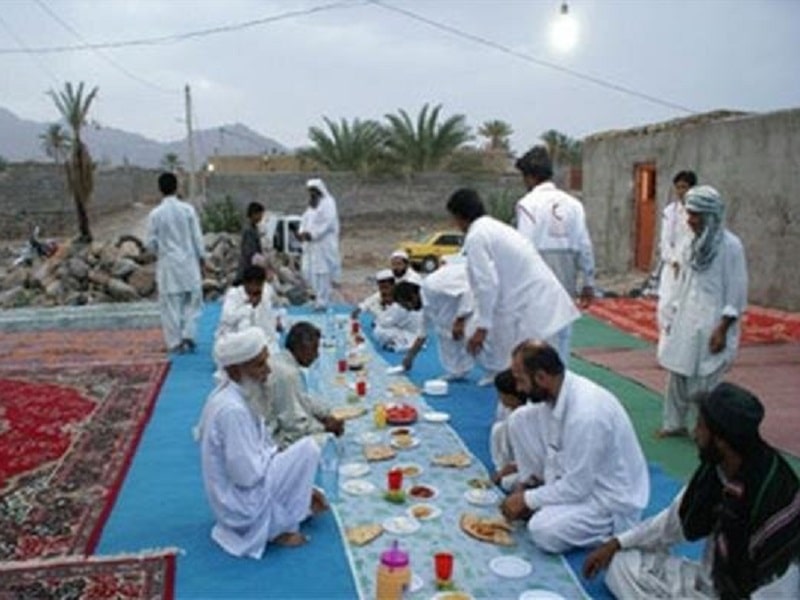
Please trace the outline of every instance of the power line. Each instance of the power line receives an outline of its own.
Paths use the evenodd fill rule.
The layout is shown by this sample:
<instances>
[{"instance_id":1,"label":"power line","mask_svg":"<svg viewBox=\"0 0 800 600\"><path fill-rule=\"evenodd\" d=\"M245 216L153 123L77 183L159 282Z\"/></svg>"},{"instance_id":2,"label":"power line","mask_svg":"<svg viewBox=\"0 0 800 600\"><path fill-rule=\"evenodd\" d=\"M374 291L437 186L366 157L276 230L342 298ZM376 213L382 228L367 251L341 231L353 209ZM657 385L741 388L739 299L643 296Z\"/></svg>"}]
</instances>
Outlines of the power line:
<instances>
[{"instance_id":1,"label":"power line","mask_svg":"<svg viewBox=\"0 0 800 600\"><path fill-rule=\"evenodd\" d=\"M591 75L517 51L492 40L458 29L450 25L433 20L408 10L391 5L379 0L368 0L369 2L389 11L395 12L434 28L510 55L530 63L557 71L581 80L662 106L693 114L698 111L667 100L662 99L601 78L597 76Z\"/></svg>"},{"instance_id":2,"label":"power line","mask_svg":"<svg viewBox=\"0 0 800 600\"><path fill-rule=\"evenodd\" d=\"M170 89L159 85L141 77L132 72L119 63L114 60L98 49L92 48L93 52L112 66L128 77L142 84L161 92L173 94L182 92L178 88ZM35 0L38 6L54 20L71 33L85 45L91 45L80 33L58 15L42 0Z\"/></svg>"},{"instance_id":3,"label":"power line","mask_svg":"<svg viewBox=\"0 0 800 600\"><path fill-rule=\"evenodd\" d=\"M0 24L6 31L22 49L21 52L30 54L29 49L23 40L18 36L10 25L3 18L0 12ZM51 79L54 88L60 86L60 80L47 66L40 58L32 54L31 57L39 68Z\"/></svg>"},{"instance_id":4,"label":"power line","mask_svg":"<svg viewBox=\"0 0 800 600\"><path fill-rule=\"evenodd\" d=\"M241 30L296 17L367 4L370 0L347 0L318 6L307 9L287 12L272 16L260 18L238 23L178 34L113 42L87 43L72 45L67 45L27 48L0 48L0 54L49 54L80 51L155 45L181 42L185 40Z\"/></svg>"}]
</instances>

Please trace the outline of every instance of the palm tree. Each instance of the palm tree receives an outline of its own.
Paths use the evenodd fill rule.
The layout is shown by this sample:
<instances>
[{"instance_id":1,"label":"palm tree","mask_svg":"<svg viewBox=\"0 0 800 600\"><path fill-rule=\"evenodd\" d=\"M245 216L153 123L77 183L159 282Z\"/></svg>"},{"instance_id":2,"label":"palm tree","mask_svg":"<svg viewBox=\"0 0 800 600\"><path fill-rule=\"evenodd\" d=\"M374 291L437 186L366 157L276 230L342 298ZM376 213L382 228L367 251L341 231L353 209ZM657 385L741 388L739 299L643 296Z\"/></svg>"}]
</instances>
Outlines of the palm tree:
<instances>
[{"instance_id":1,"label":"palm tree","mask_svg":"<svg viewBox=\"0 0 800 600\"><path fill-rule=\"evenodd\" d=\"M75 88L67 81L64 90L57 92L51 89L48 93L53 100L62 117L70 127L72 134L70 156L69 160L66 164L68 186L73 196L77 213L79 232L79 241L87 243L92 241L87 209L90 201L93 189L93 176L94 166L87 147L81 139L81 130L87 123L87 118L90 106L98 91L96 85L89 93L84 96L84 83L82 82Z\"/></svg>"},{"instance_id":2,"label":"palm tree","mask_svg":"<svg viewBox=\"0 0 800 600\"><path fill-rule=\"evenodd\" d=\"M181 169L183 165L181 160L177 153L171 152L167 152L162 158L160 164L161 168L169 172L175 173Z\"/></svg>"},{"instance_id":3,"label":"palm tree","mask_svg":"<svg viewBox=\"0 0 800 600\"><path fill-rule=\"evenodd\" d=\"M387 144L388 153L403 169L406 173L427 171L437 169L452 155L454 151L471 138L470 131L464 115L455 115L440 123L438 121L442 105L437 105L429 113L429 105L426 103L421 110L415 124L404 110L400 109L397 115L391 114L384 115L389 122Z\"/></svg>"},{"instance_id":4,"label":"palm tree","mask_svg":"<svg viewBox=\"0 0 800 600\"><path fill-rule=\"evenodd\" d=\"M309 137L314 145L310 148L300 151L301 157L311 159L332 171L352 171L361 176L368 174L379 164L382 155L385 138L384 129L375 121L354 119L350 125L344 117L338 124L323 116L328 131L313 125L309 130Z\"/></svg>"},{"instance_id":5,"label":"palm tree","mask_svg":"<svg viewBox=\"0 0 800 600\"><path fill-rule=\"evenodd\" d=\"M478 130L478 134L488 139L487 148L490 151L508 151L510 146L509 141L509 137L513 134L513 130L509 124L501 120L491 120L483 123Z\"/></svg>"},{"instance_id":6,"label":"palm tree","mask_svg":"<svg viewBox=\"0 0 800 600\"><path fill-rule=\"evenodd\" d=\"M46 131L38 136L42 143L43 150L48 157L53 159L56 164L62 164L69 153L70 147L70 140L69 136L60 123L54 123L49 125Z\"/></svg>"}]
</instances>

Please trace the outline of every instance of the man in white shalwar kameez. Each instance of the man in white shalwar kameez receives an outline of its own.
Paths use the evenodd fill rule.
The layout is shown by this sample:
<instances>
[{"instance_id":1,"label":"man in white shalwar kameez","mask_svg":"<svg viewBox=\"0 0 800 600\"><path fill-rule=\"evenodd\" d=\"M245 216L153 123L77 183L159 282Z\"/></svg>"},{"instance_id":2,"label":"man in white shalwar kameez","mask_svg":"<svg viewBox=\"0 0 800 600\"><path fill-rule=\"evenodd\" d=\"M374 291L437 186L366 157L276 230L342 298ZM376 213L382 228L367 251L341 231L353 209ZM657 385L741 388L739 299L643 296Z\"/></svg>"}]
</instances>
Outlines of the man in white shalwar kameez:
<instances>
[{"instance_id":1,"label":"man in white shalwar kameez","mask_svg":"<svg viewBox=\"0 0 800 600\"><path fill-rule=\"evenodd\" d=\"M680 276L693 235L688 225L688 216L685 208L684 199L686 192L697 184L697 178L695 173L691 171L679 171L673 179L673 187L676 198L666 206L662 213L659 248L661 264L659 277L657 313L657 320L659 328L659 339L667 322L678 286Z\"/></svg>"},{"instance_id":2,"label":"man in white shalwar kameez","mask_svg":"<svg viewBox=\"0 0 800 600\"><path fill-rule=\"evenodd\" d=\"M376 341L381 347L391 351L404 352L410 349L424 328L423 314L419 311L409 310L398 301L397 293L397 284L393 290L395 301L375 318L374 324L373 335ZM405 281L398 285L406 285Z\"/></svg>"},{"instance_id":3,"label":"man in white shalwar kameez","mask_svg":"<svg viewBox=\"0 0 800 600\"><path fill-rule=\"evenodd\" d=\"M160 205L151 211L148 218L146 246L157 258L156 279L161 320L166 345L169 352L194 352L198 317L202 310L202 282L201 275L205 254L199 220L193 207L175 196L178 185L176 176L170 172L159 175L158 184L163 197Z\"/></svg>"},{"instance_id":4,"label":"man in white shalwar kameez","mask_svg":"<svg viewBox=\"0 0 800 600\"><path fill-rule=\"evenodd\" d=\"M468 340L467 349L474 355L480 354L482 364L489 373L478 384L490 385L496 373L508 367L512 350L521 341L532 338L552 341L564 363L568 363L569 343L568 328L581 315L572 299L530 242L513 228L485 214L485 208L477 193L470 189L462 189L455 192L448 201L447 208L459 228L466 233L462 254L466 257L470 287L475 298L476 328Z\"/></svg>"},{"instance_id":5,"label":"man in white shalwar kameez","mask_svg":"<svg viewBox=\"0 0 800 600\"><path fill-rule=\"evenodd\" d=\"M566 370L556 351L546 343L530 341L521 344L514 350L512 368L518 391L527 394L530 403L515 410L508 418L508 432L518 471L519 489L508 496L500 508L508 519L528 519L528 529L535 544L545 552L560 553L572 548L596 544L613 534L626 530L638 522L649 498L649 479L646 461L627 413L613 394L588 379Z\"/></svg>"},{"instance_id":6,"label":"man in white shalwar kameez","mask_svg":"<svg viewBox=\"0 0 800 600\"><path fill-rule=\"evenodd\" d=\"M688 262L683 269L671 312L666 318L664 333L658 349L658 362L669 372L663 412L663 424L658 436L685 435L691 396L698 392L709 390L715 386L734 361L739 344L740 322L747 305L747 274L744 250L739 238L724 227L724 204L717 190L709 186L697 186L687 192L685 199L689 225L694 234Z\"/></svg>"},{"instance_id":7,"label":"man in white shalwar kameez","mask_svg":"<svg viewBox=\"0 0 800 600\"><path fill-rule=\"evenodd\" d=\"M619 599L688 598L709 600L717 598L787 599L800 597L800 486L796 475L780 454L761 440L757 430L765 412L760 401L745 389L723 382L710 392L698 394L699 413L695 430L695 440L702 461L688 483L666 509L630 530L620 533L592 552L584 561L583 572L589 579L607 567L606 583L614 595ZM705 550L700 562L671 554L671 547L679 543L705 539Z\"/></svg>"},{"instance_id":8,"label":"man in white shalwar kameez","mask_svg":"<svg viewBox=\"0 0 800 600\"><path fill-rule=\"evenodd\" d=\"M344 422L331 415L330 408L310 394L302 370L310 368L319 356L320 330L309 322L301 321L293 325L287 334L285 342L286 350L272 356L270 360L271 374L267 387L267 397L269 405L265 414L272 428L272 434L279 447L284 448L306 436L312 436L321 449L330 434L341 436L344 432Z\"/></svg>"},{"instance_id":9,"label":"man in white shalwar kameez","mask_svg":"<svg viewBox=\"0 0 800 600\"><path fill-rule=\"evenodd\" d=\"M394 304L393 292L395 283L394 275L390 269L382 269L375 274L377 291L365 298L351 313L351 319L357 319L363 313L367 313L375 320Z\"/></svg>"},{"instance_id":10,"label":"man in white shalwar kameez","mask_svg":"<svg viewBox=\"0 0 800 600\"><path fill-rule=\"evenodd\" d=\"M306 184L309 194L309 205L301 218L298 236L304 242L302 262L304 275L315 293L315 308L324 310L330 303L333 283L339 281L341 274L341 262L339 248L339 220L335 199L329 194L322 179L311 179Z\"/></svg>"},{"instance_id":11,"label":"man in white shalwar kameez","mask_svg":"<svg viewBox=\"0 0 800 600\"><path fill-rule=\"evenodd\" d=\"M390 256L390 266L396 282L406 281L420 285L422 281L421 275L412 268L408 254L405 250L399 249L393 252Z\"/></svg>"},{"instance_id":12,"label":"man in white shalwar kameez","mask_svg":"<svg viewBox=\"0 0 800 600\"><path fill-rule=\"evenodd\" d=\"M277 316L273 306L274 292L271 285L266 281L266 273L263 267L252 265L245 268L243 272L241 285L230 287L224 297L220 318L215 335L215 339L219 339L223 335L253 326L259 327L265 334L269 351L274 354L278 349Z\"/></svg>"},{"instance_id":13,"label":"man in white shalwar kameez","mask_svg":"<svg viewBox=\"0 0 800 600\"><path fill-rule=\"evenodd\" d=\"M321 451L311 438L305 438L280 452L255 405L259 401L270 370L265 336L259 328L252 327L239 332L229 333L216 341L214 351L216 361L225 368L227 377L211 394L204 408L197 430L200 444L202 473L205 491L215 519L211 534L213 540L233 556L260 558L268 543L295 546L305 543L308 539L298 531L302 521L327 507L324 497L312 487Z\"/></svg>"}]
</instances>

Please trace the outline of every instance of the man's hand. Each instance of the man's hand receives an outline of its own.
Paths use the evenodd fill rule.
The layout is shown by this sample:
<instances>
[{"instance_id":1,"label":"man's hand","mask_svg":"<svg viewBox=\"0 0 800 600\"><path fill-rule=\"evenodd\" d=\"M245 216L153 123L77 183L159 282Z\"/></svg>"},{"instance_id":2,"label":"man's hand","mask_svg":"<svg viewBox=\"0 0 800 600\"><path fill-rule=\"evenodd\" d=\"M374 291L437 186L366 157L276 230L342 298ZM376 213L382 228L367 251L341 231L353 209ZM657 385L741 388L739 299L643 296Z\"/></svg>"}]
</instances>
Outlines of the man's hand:
<instances>
[{"instance_id":1,"label":"man's hand","mask_svg":"<svg viewBox=\"0 0 800 600\"><path fill-rule=\"evenodd\" d=\"M340 437L344 432L344 420L336 418L332 416L327 416L322 421L326 432L332 433L338 437Z\"/></svg>"},{"instance_id":2,"label":"man's hand","mask_svg":"<svg viewBox=\"0 0 800 600\"><path fill-rule=\"evenodd\" d=\"M355 321L359 317L361 310L359 307L355 307L351 313L350 318Z\"/></svg>"},{"instance_id":3,"label":"man's hand","mask_svg":"<svg viewBox=\"0 0 800 600\"><path fill-rule=\"evenodd\" d=\"M410 371L413 365L413 361L414 359L409 352L404 357L401 364L405 372L406 371Z\"/></svg>"},{"instance_id":4,"label":"man's hand","mask_svg":"<svg viewBox=\"0 0 800 600\"><path fill-rule=\"evenodd\" d=\"M617 538L612 538L596 549L589 554L584 562L582 571L584 576L589 579L593 578L599 571L607 568L613 557L621 548L621 546Z\"/></svg>"},{"instance_id":5,"label":"man's hand","mask_svg":"<svg viewBox=\"0 0 800 600\"><path fill-rule=\"evenodd\" d=\"M709 340L709 351L713 354L717 354L721 352L726 348L727 332L729 328L735 320L733 317L724 317L713 331Z\"/></svg>"},{"instance_id":6,"label":"man's hand","mask_svg":"<svg viewBox=\"0 0 800 600\"><path fill-rule=\"evenodd\" d=\"M580 308L584 309L589 307L594 298L594 291L593 287L589 286L584 286L581 291L579 298L579 304Z\"/></svg>"},{"instance_id":7,"label":"man's hand","mask_svg":"<svg viewBox=\"0 0 800 600\"><path fill-rule=\"evenodd\" d=\"M473 356L478 354L482 350L485 339L487 335L487 330L484 328L478 328L474 333L470 339L468 340L467 347L468 352Z\"/></svg>"},{"instance_id":8,"label":"man's hand","mask_svg":"<svg viewBox=\"0 0 800 600\"><path fill-rule=\"evenodd\" d=\"M465 323L466 319L463 317L459 317L454 320L452 327L452 336L453 340L457 341L463 339L465 334Z\"/></svg>"},{"instance_id":9,"label":"man's hand","mask_svg":"<svg viewBox=\"0 0 800 600\"><path fill-rule=\"evenodd\" d=\"M526 520L532 515L532 511L526 504L524 498L524 491L520 490L512 493L501 503L500 508L502 514L510 521L517 520Z\"/></svg>"}]
</instances>

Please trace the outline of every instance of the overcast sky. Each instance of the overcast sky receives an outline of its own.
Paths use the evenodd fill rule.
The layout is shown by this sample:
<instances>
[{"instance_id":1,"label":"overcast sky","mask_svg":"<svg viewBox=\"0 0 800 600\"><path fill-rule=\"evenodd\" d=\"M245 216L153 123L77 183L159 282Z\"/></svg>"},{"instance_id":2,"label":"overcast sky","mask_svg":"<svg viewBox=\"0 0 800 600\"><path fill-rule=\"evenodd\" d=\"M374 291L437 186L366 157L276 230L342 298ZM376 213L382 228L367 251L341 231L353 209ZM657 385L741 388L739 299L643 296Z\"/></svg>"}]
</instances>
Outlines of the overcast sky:
<instances>
[{"instance_id":1,"label":"overcast sky","mask_svg":"<svg viewBox=\"0 0 800 600\"><path fill-rule=\"evenodd\" d=\"M385 0L385 4L410 11L426 19L501 46L527 59L483 45L369 2L205 0L0 0L0 104L26 119L55 121L56 111L44 92L69 80L101 88L90 116L101 124L136 132L164 142L184 136L182 87L188 83L192 88L197 128L208 128L238 121L290 147L306 145L309 125L322 125L322 118L378 118L402 108L415 116L424 103L443 104L443 115L464 114L473 129L488 120L501 119L513 126L512 148L524 152L546 129L557 129L577 138L595 132L666 120L690 114L671 104L702 112L723 108L759 112L800 106L800 0L569 0L570 11L580 23L580 44L569 54L558 53L549 43L548 28L561 2L549 0ZM43 54L13 53L9 51L75 44L139 40L243 23L334 4L342 7L290 17L243 29L168 43ZM659 99L661 104L595 84L537 63L546 62Z\"/></svg>"}]
</instances>

